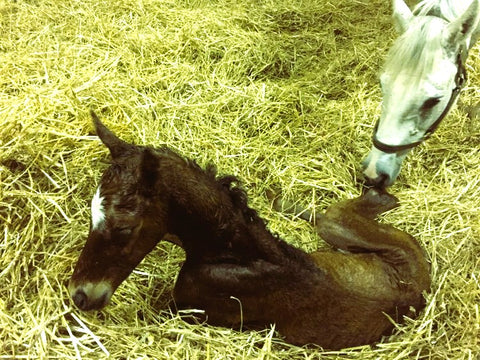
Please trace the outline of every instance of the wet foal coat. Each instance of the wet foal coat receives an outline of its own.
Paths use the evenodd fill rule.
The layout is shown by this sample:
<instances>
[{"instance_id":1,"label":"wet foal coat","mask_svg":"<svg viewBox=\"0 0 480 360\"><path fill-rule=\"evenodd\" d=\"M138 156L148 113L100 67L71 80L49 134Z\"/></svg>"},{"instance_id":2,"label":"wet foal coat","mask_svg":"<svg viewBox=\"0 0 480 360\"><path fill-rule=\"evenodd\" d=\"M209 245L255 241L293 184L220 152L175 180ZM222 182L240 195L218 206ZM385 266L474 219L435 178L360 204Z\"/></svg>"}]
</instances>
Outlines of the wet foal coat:
<instances>
[{"instance_id":1,"label":"wet foal coat","mask_svg":"<svg viewBox=\"0 0 480 360\"><path fill-rule=\"evenodd\" d=\"M398 321L413 307L418 310L423 307L422 291L429 289L429 267L417 242L409 235L388 225L380 224L373 219L376 215L397 205L395 197L373 191L359 198L338 203L317 218L317 231L330 244L349 253L327 250L308 254L288 244L269 232L263 220L248 206L245 192L237 186L237 181L233 176L218 177L213 168L202 169L192 161L185 159L166 147L156 149L126 143L116 137L93 115L98 136L110 150L113 161L103 176L92 204L92 224L90 232L69 284L69 291L76 305L84 310L101 308L107 304L114 291L159 240L168 239L183 247L187 256L175 284L173 295L176 306L180 309L196 308L204 311L203 319L214 325L233 327L263 328L273 323L289 343L302 344L314 343L326 348L335 349L372 343L391 331L394 325L391 320Z\"/></svg>"}]
</instances>

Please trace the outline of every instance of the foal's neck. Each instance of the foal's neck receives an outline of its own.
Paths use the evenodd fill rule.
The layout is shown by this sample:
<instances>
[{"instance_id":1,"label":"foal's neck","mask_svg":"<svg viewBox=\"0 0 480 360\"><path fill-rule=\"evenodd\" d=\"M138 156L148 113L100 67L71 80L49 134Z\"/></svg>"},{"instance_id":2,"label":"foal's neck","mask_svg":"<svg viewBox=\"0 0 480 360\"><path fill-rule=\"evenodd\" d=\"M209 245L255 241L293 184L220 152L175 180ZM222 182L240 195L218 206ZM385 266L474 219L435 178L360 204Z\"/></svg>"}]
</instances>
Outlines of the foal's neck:
<instances>
[{"instance_id":1,"label":"foal's neck","mask_svg":"<svg viewBox=\"0 0 480 360\"><path fill-rule=\"evenodd\" d=\"M264 222L253 209L248 206L245 192L236 185L237 179L231 176L219 177L213 168L209 167L204 171L195 163L170 154L160 162L158 172L161 176L159 194L168 194L168 231L179 237L187 254L187 258L198 258L211 261L226 259L236 262L240 262L257 258L268 259L285 259L285 252L291 251L302 252L293 248L271 234L266 227Z\"/></svg>"}]
</instances>

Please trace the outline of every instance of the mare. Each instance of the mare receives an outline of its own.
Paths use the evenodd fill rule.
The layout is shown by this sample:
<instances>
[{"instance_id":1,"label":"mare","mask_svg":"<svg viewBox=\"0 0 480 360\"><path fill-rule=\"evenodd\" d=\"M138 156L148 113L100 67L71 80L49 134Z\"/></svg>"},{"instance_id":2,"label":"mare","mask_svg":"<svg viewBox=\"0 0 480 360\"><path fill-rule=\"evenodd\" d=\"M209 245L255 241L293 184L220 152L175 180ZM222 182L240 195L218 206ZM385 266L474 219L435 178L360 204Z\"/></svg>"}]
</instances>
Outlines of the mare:
<instances>
[{"instance_id":1,"label":"mare","mask_svg":"<svg viewBox=\"0 0 480 360\"><path fill-rule=\"evenodd\" d=\"M388 54L380 77L380 81L383 100L380 119L374 128L373 145L362 165L367 184L382 188L391 185L397 178L403 161L410 150L426 139L437 127L454 103L466 77L464 65L470 48L474 45L480 33L479 19L480 15L480 0L426 0L419 2L412 12L403 0L393 0L393 18L397 29L401 34L395 41Z\"/></svg>"},{"instance_id":2,"label":"mare","mask_svg":"<svg viewBox=\"0 0 480 360\"><path fill-rule=\"evenodd\" d=\"M69 283L69 292L76 306L82 310L100 309L106 305L117 288L162 238L184 248L186 256L173 289L173 301L178 309L197 309L204 313L199 319L214 325L238 328L260 329L273 324L286 341L295 344L316 344L331 350L373 343L392 330L396 322L425 306L422 293L430 287L429 266L419 245L412 236L389 225L377 223L374 216L396 206L398 201L392 195L373 189L358 198L344 201L332 206L316 219L318 233L334 248L309 254L288 244L270 232L255 210L248 206L246 194L234 176L219 176L212 166L202 169L193 161L182 157L166 146L155 148L126 143L104 126L92 111L97 134L110 151L112 162L103 175L92 201L92 220L88 237Z\"/></svg>"}]
</instances>

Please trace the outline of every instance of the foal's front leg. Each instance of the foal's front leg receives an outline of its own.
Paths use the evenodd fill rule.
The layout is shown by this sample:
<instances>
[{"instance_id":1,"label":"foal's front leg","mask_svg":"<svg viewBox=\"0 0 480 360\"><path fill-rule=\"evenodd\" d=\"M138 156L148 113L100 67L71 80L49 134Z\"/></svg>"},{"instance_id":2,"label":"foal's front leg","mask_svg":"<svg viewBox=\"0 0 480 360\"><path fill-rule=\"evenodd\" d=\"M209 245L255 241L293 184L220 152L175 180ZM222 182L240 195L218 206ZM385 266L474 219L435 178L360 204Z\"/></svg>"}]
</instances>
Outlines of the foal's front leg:
<instances>
[{"instance_id":1,"label":"foal's front leg","mask_svg":"<svg viewBox=\"0 0 480 360\"><path fill-rule=\"evenodd\" d=\"M368 242L371 237L373 239L381 226L378 222L374 221L375 217L380 214L398 206L398 199L392 195L372 189L360 197L353 199L345 200L330 206L325 213L313 213L299 205L290 202L284 199L276 197L271 193L266 194L272 200L273 208L278 211L295 215L303 219L314 223L317 231L322 238L333 246L343 250L353 251L357 248L366 247L371 247L359 240L366 237ZM404 233L391 227L391 231Z\"/></svg>"},{"instance_id":2,"label":"foal's front leg","mask_svg":"<svg viewBox=\"0 0 480 360\"><path fill-rule=\"evenodd\" d=\"M306 276L302 274L303 269L299 269L292 272L292 266L284 266L280 264L274 264L264 260L252 258L249 262L244 264L222 263L185 264L180 271L174 290L174 298L178 309L200 309L204 311L204 316L198 316L199 320L206 320L209 324L230 327L234 329L261 329L278 319L276 304L288 305L283 301L290 296L286 293L299 284ZM289 316L290 312L286 311L283 315ZM311 271L307 269L303 272Z\"/></svg>"}]
</instances>

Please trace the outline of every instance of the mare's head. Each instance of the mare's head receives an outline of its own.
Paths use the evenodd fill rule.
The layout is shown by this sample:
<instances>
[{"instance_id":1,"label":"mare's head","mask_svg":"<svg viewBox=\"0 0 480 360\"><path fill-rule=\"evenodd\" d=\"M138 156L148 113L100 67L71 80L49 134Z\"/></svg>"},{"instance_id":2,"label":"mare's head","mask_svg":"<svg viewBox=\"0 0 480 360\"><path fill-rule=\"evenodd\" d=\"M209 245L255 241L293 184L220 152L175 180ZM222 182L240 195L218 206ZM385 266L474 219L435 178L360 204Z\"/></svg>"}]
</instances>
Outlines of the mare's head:
<instances>
[{"instance_id":1,"label":"mare's head","mask_svg":"<svg viewBox=\"0 0 480 360\"><path fill-rule=\"evenodd\" d=\"M476 29L479 19L479 0L474 0L464 13L450 23L441 17L426 15L414 15L402 0L393 0L395 27L401 32L389 52L380 79L383 100L380 118L374 130L373 147L363 163L363 171L368 185L383 187L391 185L398 175L402 162L410 150L424 140L434 131L453 103L462 85L465 76L463 62L471 45L472 36Z\"/></svg>"},{"instance_id":2,"label":"mare's head","mask_svg":"<svg viewBox=\"0 0 480 360\"><path fill-rule=\"evenodd\" d=\"M76 305L82 310L97 309L107 304L111 296L120 283L129 275L136 266L166 233L166 224L165 213L166 201L153 191L156 185L157 157L157 150L127 143L119 139L102 124L96 115L92 113L97 134L110 151L112 159L111 164L104 173L91 203L91 221L90 230L86 244L80 256L69 284L69 291Z\"/></svg>"}]
</instances>

